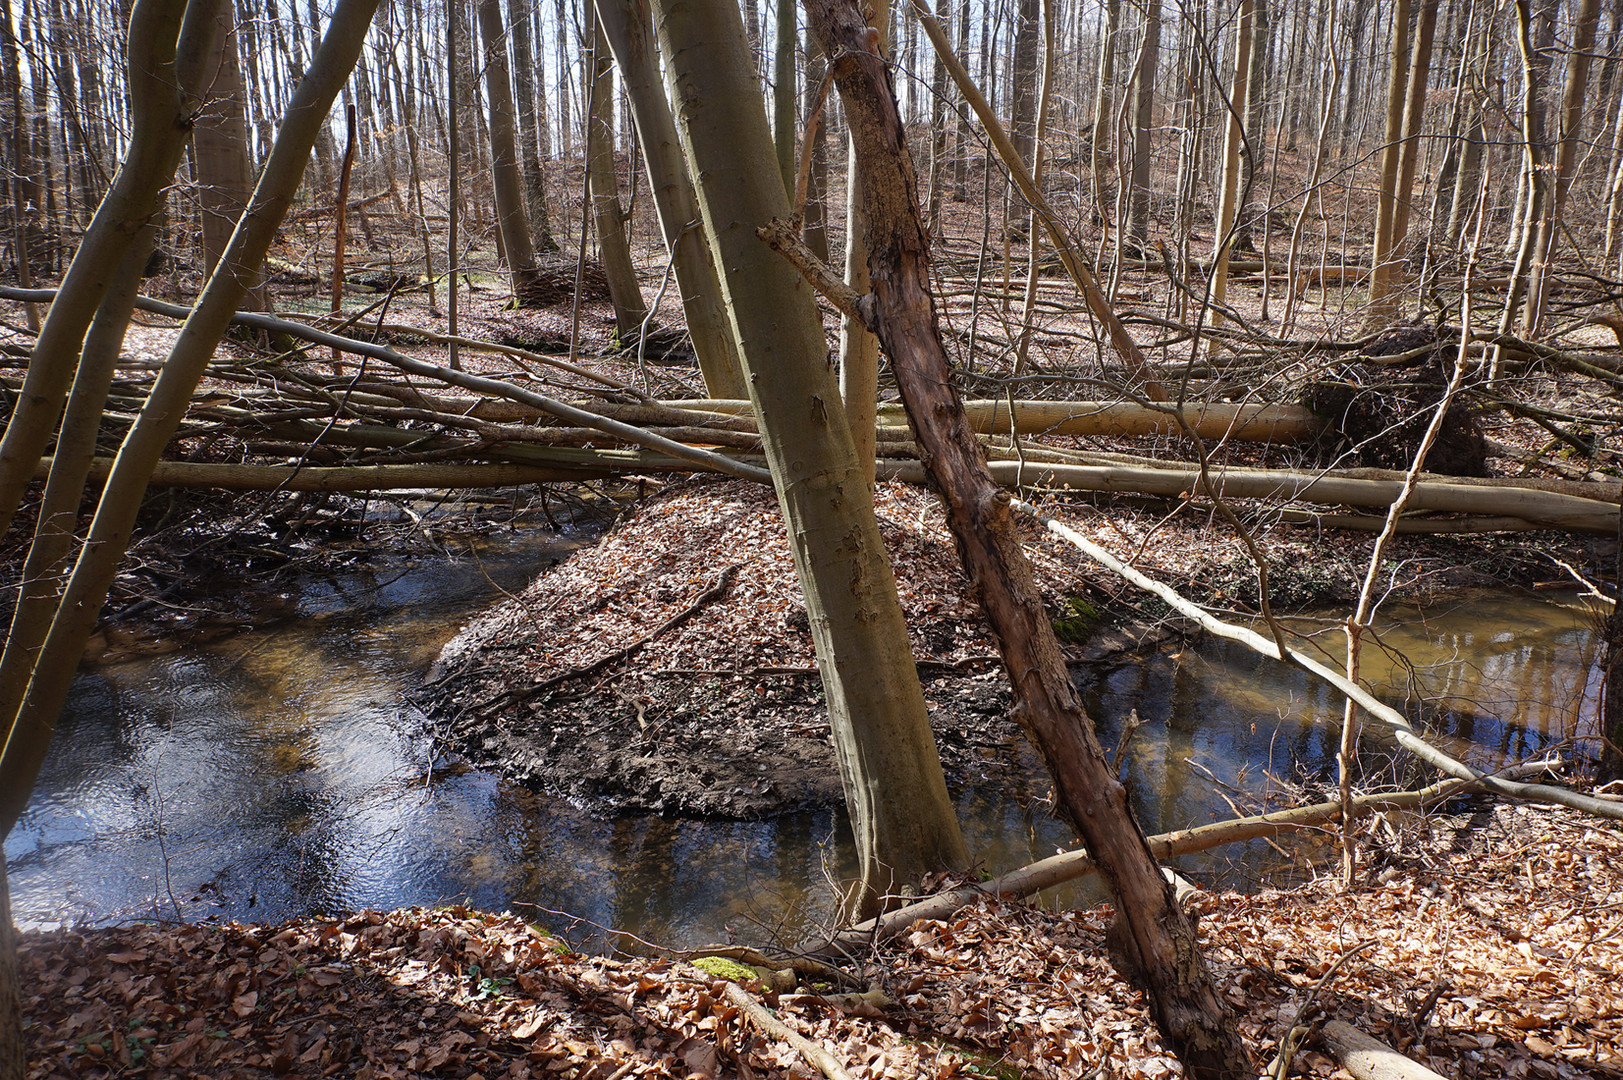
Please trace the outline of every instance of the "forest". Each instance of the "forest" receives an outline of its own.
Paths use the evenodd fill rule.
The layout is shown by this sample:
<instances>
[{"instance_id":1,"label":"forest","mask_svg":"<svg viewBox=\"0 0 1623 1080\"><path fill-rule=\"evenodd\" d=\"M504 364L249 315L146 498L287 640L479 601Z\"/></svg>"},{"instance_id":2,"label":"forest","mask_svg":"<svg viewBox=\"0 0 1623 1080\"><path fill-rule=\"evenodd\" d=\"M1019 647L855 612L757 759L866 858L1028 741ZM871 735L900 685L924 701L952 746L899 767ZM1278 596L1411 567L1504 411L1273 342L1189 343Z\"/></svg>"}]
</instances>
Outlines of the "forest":
<instances>
[{"instance_id":1,"label":"forest","mask_svg":"<svg viewBox=\"0 0 1623 1080\"><path fill-rule=\"evenodd\" d=\"M1623 831L1623 472L1623 6L1592 0L802 0L7 0L0 4L0 541L7 629L0 655L0 1076L856 1077L1623 1076Z\"/></svg>"}]
</instances>

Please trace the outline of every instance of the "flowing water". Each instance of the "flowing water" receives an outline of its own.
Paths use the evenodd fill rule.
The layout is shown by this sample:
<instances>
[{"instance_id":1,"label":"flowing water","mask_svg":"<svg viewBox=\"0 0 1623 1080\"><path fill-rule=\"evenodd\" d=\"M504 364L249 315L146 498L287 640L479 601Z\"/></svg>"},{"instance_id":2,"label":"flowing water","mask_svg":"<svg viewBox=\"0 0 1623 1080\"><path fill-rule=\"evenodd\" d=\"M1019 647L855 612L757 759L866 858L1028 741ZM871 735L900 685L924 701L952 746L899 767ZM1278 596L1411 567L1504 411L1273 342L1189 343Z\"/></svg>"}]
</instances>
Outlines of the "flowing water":
<instances>
[{"instance_id":1,"label":"flowing water","mask_svg":"<svg viewBox=\"0 0 1623 1080\"><path fill-rule=\"evenodd\" d=\"M444 641L502 589L518 589L539 564L574 545L549 534L514 534L472 558L306 580L295 595L296 617L214 642L87 668L79 677L28 812L6 842L15 915L23 926L160 918L274 920L297 915L455 902L515 911L580 939L609 926L669 944L800 935L827 918L850 853L833 810L762 822L694 822L643 816L604 820L474 771L450 768L402 700ZM1330 787L1341 707L1322 686L1232 645L1209 643L1177 653L1099 667L1078 676L1107 748L1115 745L1130 710L1144 721L1127 744L1128 776L1143 825L1151 832L1232 816L1230 801L1250 807L1286 782ZM1530 756L1595 726L1597 616L1575 595L1502 592L1464 594L1423 610L1390 606L1363 670L1455 752L1487 765ZM970 850L994 873L1070 846L1069 833L1046 813L1047 781L1029 751L1012 744L983 781L956 792ZM1185 859L1183 871L1242 884L1273 856L1262 842ZM1333 661L1345 646L1331 623L1316 638Z\"/></svg>"}]
</instances>

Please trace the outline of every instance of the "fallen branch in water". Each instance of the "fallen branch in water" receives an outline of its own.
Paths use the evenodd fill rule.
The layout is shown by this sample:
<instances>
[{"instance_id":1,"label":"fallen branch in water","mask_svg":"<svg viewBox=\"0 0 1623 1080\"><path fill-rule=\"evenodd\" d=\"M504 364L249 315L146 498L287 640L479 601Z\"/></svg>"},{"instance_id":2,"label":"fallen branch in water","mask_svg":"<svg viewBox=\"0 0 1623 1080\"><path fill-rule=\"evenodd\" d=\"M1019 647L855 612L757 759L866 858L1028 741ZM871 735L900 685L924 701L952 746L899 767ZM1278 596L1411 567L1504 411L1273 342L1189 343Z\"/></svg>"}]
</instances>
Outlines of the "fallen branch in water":
<instances>
[{"instance_id":1,"label":"fallen branch in water","mask_svg":"<svg viewBox=\"0 0 1623 1080\"><path fill-rule=\"evenodd\" d=\"M1216 618L1163 583L1145 576L1063 524L1016 499L1013 504L1039 520L1046 528L1140 588L1153 593L1212 634L1236 642L1270 658L1290 663L1328 683L1390 729L1395 740L1426 764L1456 778L1481 783L1485 788L1509 797L1564 806L1614 820L1623 820L1623 804L1552 786L1520 783L1481 773L1421 739L1406 716L1378 699L1373 693L1299 650L1289 649L1252 631Z\"/></svg>"},{"instance_id":2,"label":"fallen branch in water","mask_svg":"<svg viewBox=\"0 0 1623 1080\"><path fill-rule=\"evenodd\" d=\"M1079 850L1059 854L1003 874L990 882L940 893L841 931L828 942L806 951L813 958L836 959L861 952L874 941L896 936L918 920L943 920L960 908L983 897L1014 899L1093 873L1097 869L1085 851ZM1341 818L1340 800L1326 802L1149 836L1148 845L1159 860L1240 842L1323 826ZM1360 796L1353 801L1356 816L1387 810L1424 808L1484 786L1478 781L1449 779L1420 790ZM1504 777L1532 775L1561 767L1559 761L1538 761L1504 770Z\"/></svg>"}]
</instances>

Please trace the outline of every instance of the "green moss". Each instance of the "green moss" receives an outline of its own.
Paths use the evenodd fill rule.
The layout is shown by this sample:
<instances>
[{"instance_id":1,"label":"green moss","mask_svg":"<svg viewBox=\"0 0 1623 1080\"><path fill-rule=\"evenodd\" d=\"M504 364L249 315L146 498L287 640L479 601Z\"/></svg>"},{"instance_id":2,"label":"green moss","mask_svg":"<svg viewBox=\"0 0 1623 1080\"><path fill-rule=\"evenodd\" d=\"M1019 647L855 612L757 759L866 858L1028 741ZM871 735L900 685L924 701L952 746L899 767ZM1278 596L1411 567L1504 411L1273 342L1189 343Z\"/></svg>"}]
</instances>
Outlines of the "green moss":
<instances>
[{"instance_id":1,"label":"green moss","mask_svg":"<svg viewBox=\"0 0 1623 1080\"><path fill-rule=\"evenodd\" d=\"M1060 615L1051 621L1056 636L1063 642L1071 644L1083 644L1090 637L1102 617L1099 609L1082 597L1067 597L1063 602Z\"/></svg>"},{"instance_id":2,"label":"green moss","mask_svg":"<svg viewBox=\"0 0 1623 1080\"><path fill-rule=\"evenodd\" d=\"M751 982L757 980L759 975L755 968L718 956L704 956L692 960L693 966L713 976L737 982Z\"/></svg>"}]
</instances>

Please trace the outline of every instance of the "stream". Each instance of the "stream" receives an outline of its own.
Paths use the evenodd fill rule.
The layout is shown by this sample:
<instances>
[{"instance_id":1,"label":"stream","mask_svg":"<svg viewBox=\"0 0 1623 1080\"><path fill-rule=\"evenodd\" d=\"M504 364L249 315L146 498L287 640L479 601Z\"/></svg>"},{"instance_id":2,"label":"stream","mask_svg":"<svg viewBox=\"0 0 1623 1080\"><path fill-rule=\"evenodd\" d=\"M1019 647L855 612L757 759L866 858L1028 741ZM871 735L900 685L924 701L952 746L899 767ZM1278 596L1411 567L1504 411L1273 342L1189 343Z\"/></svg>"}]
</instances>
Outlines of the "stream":
<instances>
[{"instance_id":1,"label":"stream","mask_svg":"<svg viewBox=\"0 0 1623 1080\"><path fill-rule=\"evenodd\" d=\"M5 844L15 917L24 928L161 919L278 920L308 914L459 902L516 912L580 942L610 926L677 947L725 938L794 940L827 923L850 856L841 815L831 810L757 822L686 821L644 816L604 819L446 761L403 700L446 639L502 590L519 590L539 566L587 540L514 531L483 542L479 555L310 577L297 584L295 617L220 639L83 668L28 810ZM1106 748L1115 746L1130 710L1145 720L1127 745L1128 779L1147 833L1233 816L1230 799L1248 809L1286 783L1331 788L1341 704L1301 674L1219 641L1196 647L1076 673ZM1575 592L1463 592L1423 610L1389 604L1363 670L1391 702L1405 702L1449 750L1482 766L1523 759L1595 726L1599 616ZM954 793L971 852L993 873L1072 847L1068 831L1047 813L1047 778L1029 749L1010 744L1004 766ZM1263 841L1180 859L1180 870L1198 880L1245 887L1278 868L1279 856ZM1302 621L1334 663L1345 649L1336 623Z\"/></svg>"}]
</instances>

